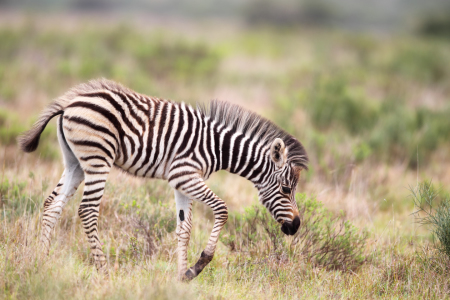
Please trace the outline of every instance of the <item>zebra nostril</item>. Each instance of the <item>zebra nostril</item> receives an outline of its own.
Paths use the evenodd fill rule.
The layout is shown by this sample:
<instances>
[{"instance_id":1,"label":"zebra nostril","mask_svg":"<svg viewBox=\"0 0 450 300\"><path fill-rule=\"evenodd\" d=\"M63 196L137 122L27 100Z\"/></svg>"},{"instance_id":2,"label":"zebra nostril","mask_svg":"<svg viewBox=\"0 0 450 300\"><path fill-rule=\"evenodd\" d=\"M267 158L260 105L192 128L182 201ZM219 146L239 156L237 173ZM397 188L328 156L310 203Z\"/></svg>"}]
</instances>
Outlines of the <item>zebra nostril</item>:
<instances>
[{"instance_id":1,"label":"zebra nostril","mask_svg":"<svg viewBox=\"0 0 450 300\"><path fill-rule=\"evenodd\" d=\"M292 224L292 229L293 233L291 234L295 234L298 230L300 226L301 223L300 220L299 216L296 216L293 221Z\"/></svg>"},{"instance_id":2,"label":"zebra nostril","mask_svg":"<svg viewBox=\"0 0 450 300\"><path fill-rule=\"evenodd\" d=\"M284 222L281 227L282 232L286 234L287 235L294 235L298 230L300 226L300 219L297 215L292 222Z\"/></svg>"}]
</instances>

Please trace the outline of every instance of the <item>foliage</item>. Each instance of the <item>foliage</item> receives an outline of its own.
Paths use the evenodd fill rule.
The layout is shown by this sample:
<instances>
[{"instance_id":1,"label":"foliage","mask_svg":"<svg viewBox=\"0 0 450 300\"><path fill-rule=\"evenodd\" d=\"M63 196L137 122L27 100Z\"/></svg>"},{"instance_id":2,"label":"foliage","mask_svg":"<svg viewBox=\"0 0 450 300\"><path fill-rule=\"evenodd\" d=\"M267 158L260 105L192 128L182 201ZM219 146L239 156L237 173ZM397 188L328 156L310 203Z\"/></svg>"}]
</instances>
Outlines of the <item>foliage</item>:
<instances>
[{"instance_id":1,"label":"foliage","mask_svg":"<svg viewBox=\"0 0 450 300\"><path fill-rule=\"evenodd\" d=\"M443 38L450 38L450 19L449 8L442 13L440 14L435 14L424 17L420 23L417 29L418 33L427 36Z\"/></svg>"},{"instance_id":2,"label":"foliage","mask_svg":"<svg viewBox=\"0 0 450 300\"><path fill-rule=\"evenodd\" d=\"M345 130L353 134L361 133L367 129L373 127L378 116L377 107L371 104L364 99L360 99L349 92L347 84L342 80L338 78L332 80L328 78L323 80L319 79L315 84L308 94L304 102L304 106L309 114L312 121L319 129L329 129L332 127Z\"/></svg>"},{"instance_id":3,"label":"foliage","mask_svg":"<svg viewBox=\"0 0 450 300\"><path fill-rule=\"evenodd\" d=\"M365 261L364 253L366 241L368 236L367 232L359 230L341 215L335 216L314 198L309 198L302 194L297 194L298 203L301 219L301 225L298 232L294 236L292 243L288 243L278 224L266 209L260 209L259 205L246 209L245 214L233 214L225 228L226 233L220 240L234 251L258 251L267 254L275 254L280 257L287 257L291 260L304 260L320 267L345 271L358 269ZM260 241L268 240L272 243L270 248L262 247Z\"/></svg>"},{"instance_id":4,"label":"foliage","mask_svg":"<svg viewBox=\"0 0 450 300\"><path fill-rule=\"evenodd\" d=\"M446 61L446 52L432 44L430 45L422 45L414 47L399 47L391 59L388 64L388 69L395 73L417 80L425 82L434 83L444 80L450 75L446 64L442 63Z\"/></svg>"},{"instance_id":5,"label":"foliage","mask_svg":"<svg viewBox=\"0 0 450 300\"><path fill-rule=\"evenodd\" d=\"M367 231L357 229L350 221L344 219L343 214L335 216L323 207L322 203L313 198L307 198L304 194L298 195L303 201L299 207L302 215L302 222L303 226L295 236L293 242L294 245L298 244L300 246L302 255L314 264L330 269L347 270L355 270L361 266L365 261L364 251L366 242L368 235Z\"/></svg>"},{"instance_id":6,"label":"foliage","mask_svg":"<svg viewBox=\"0 0 450 300\"><path fill-rule=\"evenodd\" d=\"M360 162L370 157L389 163L399 160L406 161L409 167L416 167L418 162L426 163L432 154L443 145L447 145L450 137L450 118L447 117L450 112L450 106L444 106L440 111L421 106L412 108L401 98L395 98L385 99L382 103L368 100L366 96L351 93L351 84L340 78L333 78L326 76L315 79L311 88L302 93L293 100L280 100L278 105L282 113L279 117L280 122L287 129L297 135L296 130L303 130L296 125L293 116L296 107L304 107L314 128L309 129L311 139L309 143L313 149L317 146L321 147L315 150L319 155L324 149L316 142L325 141L329 142L336 139L346 137L354 143L353 150L353 160ZM288 106L286 101L290 101Z\"/></svg>"},{"instance_id":7,"label":"foliage","mask_svg":"<svg viewBox=\"0 0 450 300\"><path fill-rule=\"evenodd\" d=\"M152 255L157 252L160 248L164 237L175 230L176 226L176 219L172 211L163 206L160 204L153 206L151 212L139 213L131 217L133 225L137 230L133 241L134 245L133 248L136 253L138 253L136 244L138 243L138 237L140 234L143 238L142 252L146 255ZM133 207L139 208L139 204L138 206L134 200L132 208Z\"/></svg>"},{"instance_id":8,"label":"foliage","mask_svg":"<svg viewBox=\"0 0 450 300\"><path fill-rule=\"evenodd\" d=\"M28 182L19 180L11 180L4 176L0 178L0 200L0 207L3 211L3 216L12 219L16 218L19 215L26 213L31 214L40 208L39 204L42 200L40 190L36 190L28 191L26 189Z\"/></svg>"},{"instance_id":9,"label":"foliage","mask_svg":"<svg viewBox=\"0 0 450 300\"><path fill-rule=\"evenodd\" d=\"M439 197L439 193L430 181L424 181L419 184L416 190L411 190L413 199L416 209L415 214L417 222L423 225L426 225L439 243L435 244L436 248L442 253L446 255L450 258L450 198L449 194L444 197Z\"/></svg>"},{"instance_id":10,"label":"foliage","mask_svg":"<svg viewBox=\"0 0 450 300\"><path fill-rule=\"evenodd\" d=\"M277 5L270 1L264 0L252 0L244 7L244 15L247 22L251 24L268 24L278 26L291 26L297 24L313 26L322 26L330 24L337 19L337 14L333 6L329 2L321 1L288 1Z\"/></svg>"},{"instance_id":11,"label":"foliage","mask_svg":"<svg viewBox=\"0 0 450 300\"><path fill-rule=\"evenodd\" d=\"M15 114L6 110L0 109L0 142L4 145L10 145L15 144L17 137L25 130L23 125L19 123Z\"/></svg>"}]
</instances>

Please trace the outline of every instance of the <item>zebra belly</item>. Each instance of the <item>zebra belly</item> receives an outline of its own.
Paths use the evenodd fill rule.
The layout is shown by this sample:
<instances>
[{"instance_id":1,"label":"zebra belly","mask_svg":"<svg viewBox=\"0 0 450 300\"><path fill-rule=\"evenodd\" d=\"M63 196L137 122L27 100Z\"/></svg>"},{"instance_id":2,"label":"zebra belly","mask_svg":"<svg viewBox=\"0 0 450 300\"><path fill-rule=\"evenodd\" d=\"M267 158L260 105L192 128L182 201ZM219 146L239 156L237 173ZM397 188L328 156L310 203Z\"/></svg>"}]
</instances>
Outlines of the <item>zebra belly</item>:
<instances>
[{"instance_id":1,"label":"zebra belly","mask_svg":"<svg viewBox=\"0 0 450 300\"><path fill-rule=\"evenodd\" d=\"M164 153L155 158L151 153L155 153L154 147L149 149L145 146L141 150L137 149L132 155L128 154L129 159L125 163L120 159L116 160L115 165L119 168L132 175L140 177L162 179L167 179L168 172L169 167L168 158Z\"/></svg>"}]
</instances>

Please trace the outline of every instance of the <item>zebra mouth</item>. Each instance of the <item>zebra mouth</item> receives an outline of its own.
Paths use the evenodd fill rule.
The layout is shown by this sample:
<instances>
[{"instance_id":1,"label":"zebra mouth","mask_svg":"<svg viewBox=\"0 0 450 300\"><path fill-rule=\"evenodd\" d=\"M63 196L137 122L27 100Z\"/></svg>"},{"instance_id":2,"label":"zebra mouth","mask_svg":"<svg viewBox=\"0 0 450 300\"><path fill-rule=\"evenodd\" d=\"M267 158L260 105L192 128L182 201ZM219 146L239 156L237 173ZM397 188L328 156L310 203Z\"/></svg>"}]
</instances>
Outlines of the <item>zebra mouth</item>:
<instances>
[{"instance_id":1,"label":"zebra mouth","mask_svg":"<svg viewBox=\"0 0 450 300\"><path fill-rule=\"evenodd\" d=\"M293 235L297 232L301 222L299 216L296 216L292 222L284 222L281 227L282 232L287 235Z\"/></svg>"}]
</instances>

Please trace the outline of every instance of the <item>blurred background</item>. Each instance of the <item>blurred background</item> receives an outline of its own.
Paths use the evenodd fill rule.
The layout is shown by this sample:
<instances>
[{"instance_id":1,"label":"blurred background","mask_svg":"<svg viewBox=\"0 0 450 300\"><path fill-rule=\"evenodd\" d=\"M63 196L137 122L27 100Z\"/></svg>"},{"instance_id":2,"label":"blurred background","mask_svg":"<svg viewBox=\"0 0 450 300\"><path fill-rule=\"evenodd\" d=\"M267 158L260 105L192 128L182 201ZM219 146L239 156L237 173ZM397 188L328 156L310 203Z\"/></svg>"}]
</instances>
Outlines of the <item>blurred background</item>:
<instances>
[{"instance_id":1,"label":"blurred background","mask_svg":"<svg viewBox=\"0 0 450 300\"><path fill-rule=\"evenodd\" d=\"M409 193L423 180L431 180L439 195L447 194L450 187L450 1L446 0L228 0L154 0L0 0L0 197L1 221L8 222L9 232L19 232L27 224L37 230L42 203L56 185L63 169L54 120L47 126L37 151L32 154L21 153L16 146L16 137L31 126L45 106L76 84L101 77L115 80L141 93L193 104L217 99L236 103L265 116L296 137L303 143L310 157L310 170L302 173L298 191L316 198L329 210L372 232L370 246L414 248L413 238L430 239L429 233L416 225L411 214L415 208ZM167 229L169 254L176 246L173 230L175 211L172 191L165 183L140 180L114 170L108 185L102 205L101 229L111 233L99 234L110 248L134 249L136 227L130 220L148 214L147 224ZM216 193L225 200L232 212L243 212L245 208L258 203L256 192L248 181L220 172L210 179L209 184ZM87 243L77 243L84 238L76 213L80 197L79 193L63 215L58 243L73 250L81 260L89 260ZM191 261L200 253L211 224L198 222L201 234L196 235ZM212 220L211 211L195 203L194 224L196 214ZM175 267L165 255L158 264L168 264L174 273ZM219 269L229 255L214 259Z\"/></svg>"},{"instance_id":2,"label":"blurred background","mask_svg":"<svg viewBox=\"0 0 450 300\"><path fill-rule=\"evenodd\" d=\"M406 197L409 185L413 185L421 176L447 187L450 182L449 161L450 115L450 2L442 0L412 1L399 0L373 1L335 0L276 1L261 0L231 1L129 1L83 0L63 1L41 0L1 0L0 7L0 155L5 169L12 168L20 161L37 159L41 163L51 166L60 159L53 122L45 131L37 154L25 156L18 152L15 142L17 136L30 126L44 106L74 85L95 78L104 77L118 81L142 93L194 104L216 99L237 103L269 118L303 142L311 158L310 171L305 173L301 187L337 210L344 209L351 217L362 216L371 218L374 212L386 211L394 206L409 211L412 207Z\"/></svg>"},{"instance_id":3,"label":"blurred background","mask_svg":"<svg viewBox=\"0 0 450 300\"><path fill-rule=\"evenodd\" d=\"M394 205L401 207L412 178L424 176L444 185L450 183L449 161L450 115L450 2L442 0L385 0L381 1L329 0L280 1L258 0L233 1L205 0L188 1L98 0L0 0L0 156L6 168L14 165L23 154L17 152L15 141L18 134L30 126L44 106L76 84L100 77L116 80L142 93L194 104L216 99L237 103L269 118L302 141L311 157L311 168L304 176L303 188L321 196L340 208L343 196L352 215L386 209ZM53 122L44 134L38 153L33 157L51 165L60 159ZM354 200L345 199L351 193Z\"/></svg>"}]
</instances>

